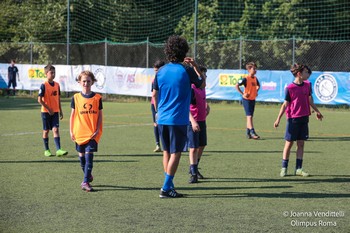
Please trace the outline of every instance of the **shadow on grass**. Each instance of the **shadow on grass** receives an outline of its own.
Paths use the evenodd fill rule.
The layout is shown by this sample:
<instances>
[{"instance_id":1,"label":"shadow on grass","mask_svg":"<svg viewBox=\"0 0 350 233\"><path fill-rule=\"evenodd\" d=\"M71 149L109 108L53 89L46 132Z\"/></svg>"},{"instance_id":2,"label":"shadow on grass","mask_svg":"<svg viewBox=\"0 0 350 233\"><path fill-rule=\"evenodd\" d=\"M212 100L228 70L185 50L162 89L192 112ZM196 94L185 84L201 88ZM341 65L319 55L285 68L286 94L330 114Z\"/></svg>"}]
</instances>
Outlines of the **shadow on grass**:
<instances>
[{"instance_id":1,"label":"shadow on grass","mask_svg":"<svg viewBox=\"0 0 350 233\"><path fill-rule=\"evenodd\" d=\"M250 198L295 198L295 199L299 198L303 199L307 198L312 199L319 199L328 198L332 199L337 198L350 198L350 194L344 193L345 194L331 193L317 193L297 192L284 192L280 193L235 193L229 194L225 193L225 194L216 193L210 194L188 195L185 197L190 198L239 198L243 197Z\"/></svg>"},{"instance_id":2,"label":"shadow on grass","mask_svg":"<svg viewBox=\"0 0 350 233\"><path fill-rule=\"evenodd\" d=\"M102 155L98 154L95 156L102 157L161 157L164 155L160 152L156 153L148 154L116 154Z\"/></svg>"},{"instance_id":3,"label":"shadow on grass","mask_svg":"<svg viewBox=\"0 0 350 233\"><path fill-rule=\"evenodd\" d=\"M315 175L313 176L305 177L287 176L283 178L271 179L249 178L207 178L199 181L202 183L209 182L217 183L216 182L220 183L221 181L222 183L229 182L288 182L307 183L321 183L319 182L326 183L349 183L350 181L350 176L346 175L332 176L325 176L330 178L322 178L320 179L316 177L324 177ZM292 178L287 178L289 177L294 177Z\"/></svg>"},{"instance_id":4,"label":"shadow on grass","mask_svg":"<svg viewBox=\"0 0 350 233\"><path fill-rule=\"evenodd\" d=\"M309 141L325 141L329 142L336 141L350 141L350 137L312 137L307 140Z\"/></svg>"},{"instance_id":5,"label":"shadow on grass","mask_svg":"<svg viewBox=\"0 0 350 233\"><path fill-rule=\"evenodd\" d=\"M11 160L5 161L0 161L0 164L20 164L41 163L79 163L78 159L76 160L41 160L23 161L15 161ZM129 163L138 162L140 161L132 160L104 160L94 159L94 163Z\"/></svg>"},{"instance_id":6,"label":"shadow on grass","mask_svg":"<svg viewBox=\"0 0 350 233\"><path fill-rule=\"evenodd\" d=\"M282 154L282 150L272 151L257 151L241 150L227 151L219 150L205 150L203 153L204 156L208 155L204 153L216 153L220 154L235 153L252 154L262 154L275 153ZM305 153L322 153L319 151L305 151Z\"/></svg>"}]
</instances>

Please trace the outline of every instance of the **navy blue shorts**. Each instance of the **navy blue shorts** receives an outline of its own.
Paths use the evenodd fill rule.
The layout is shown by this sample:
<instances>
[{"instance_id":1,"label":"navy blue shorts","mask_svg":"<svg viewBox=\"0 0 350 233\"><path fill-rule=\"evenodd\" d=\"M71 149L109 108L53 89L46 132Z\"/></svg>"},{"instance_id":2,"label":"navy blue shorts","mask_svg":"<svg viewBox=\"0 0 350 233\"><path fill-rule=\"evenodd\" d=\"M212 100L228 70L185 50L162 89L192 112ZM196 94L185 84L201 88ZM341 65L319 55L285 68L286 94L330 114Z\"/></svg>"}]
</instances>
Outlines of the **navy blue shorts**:
<instances>
[{"instance_id":1,"label":"navy blue shorts","mask_svg":"<svg viewBox=\"0 0 350 233\"><path fill-rule=\"evenodd\" d=\"M299 118L291 118L287 119L286 129L285 138L286 141L306 140L309 138L308 119L308 117L303 117Z\"/></svg>"},{"instance_id":2,"label":"navy blue shorts","mask_svg":"<svg viewBox=\"0 0 350 233\"><path fill-rule=\"evenodd\" d=\"M90 140L89 142L83 145L78 145L76 142L76 148L77 152L82 153L86 153L97 152L98 148L98 145L96 141L94 140Z\"/></svg>"},{"instance_id":3,"label":"navy blue shorts","mask_svg":"<svg viewBox=\"0 0 350 233\"><path fill-rule=\"evenodd\" d=\"M246 116L253 116L255 108L255 100L248 100L243 98L242 100L242 104L244 108Z\"/></svg>"},{"instance_id":4,"label":"navy blue shorts","mask_svg":"<svg viewBox=\"0 0 350 233\"><path fill-rule=\"evenodd\" d=\"M183 152L186 147L187 137L187 125L158 125L158 127L163 148L164 151L167 151L171 154L177 153L179 152Z\"/></svg>"},{"instance_id":5,"label":"navy blue shorts","mask_svg":"<svg viewBox=\"0 0 350 233\"><path fill-rule=\"evenodd\" d=\"M8 82L8 88L12 87L11 86L11 84L14 89L17 85L16 78L14 79L10 79Z\"/></svg>"},{"instance_id":6,"label":"navy blue shorts","mask_svg":"<svg viewBox=\"0 0 350 233\"><path fill-rule=\"evenodd\" d=\"M191 124L188 126L187 133L188 140L187 144L189 148L196 148L203 147L207 145L207 137L206 126L206 122L204 121L199 121L197 122L200 128L200 131L198 132L194 132Z\"/></svg>"},{"instance_id":7,"label":"navy blue shorts","mask_svg":"<svg viewBox=\"0 0 350 233\"><path fill-rule=\"evenodd\" d=\"M49 115L49 113L43 112L41 114L43 125L43 130L52 130L53 127L59 128L59 116L58 112L56 112L52 115Z\"/></svg>"}]
</instances>

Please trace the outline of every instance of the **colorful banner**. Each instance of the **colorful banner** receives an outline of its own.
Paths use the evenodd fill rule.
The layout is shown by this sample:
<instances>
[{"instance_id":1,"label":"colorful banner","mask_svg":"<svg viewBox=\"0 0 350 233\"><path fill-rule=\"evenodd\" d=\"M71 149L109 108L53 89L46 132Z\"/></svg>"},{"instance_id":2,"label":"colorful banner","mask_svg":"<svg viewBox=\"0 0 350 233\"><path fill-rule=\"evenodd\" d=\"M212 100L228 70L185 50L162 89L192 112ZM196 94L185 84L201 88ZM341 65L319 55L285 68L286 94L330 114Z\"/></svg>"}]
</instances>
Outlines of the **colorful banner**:
<instances>
[{"instance_id":1,"label":"colorful banner","mask_svg":"<svg viewBox=\"0 0 350 233\"><path fill-rule=\"evenodd\" d=\"M76 80L82 70L91 70L95 75L97 80L92 89L94 92L113 94L151 97L151 84L154 77L154 72L152 68L142 68L116 67L93 65L79 65L75 66L65 65L55 65L56 69L56 76L55 81L59 82L61 87L61 91L68 92L79 92L81 89ZM332 105L345 104L350 105L350 72L324 72L314 71L308 80L312 83L314 103L319 104ZM242 98L235 88L239 80L247 75L246 70L208 70L207 75L207 85L206 87L207 99L218 100L239 100ZM283 102L285 93L285 87L295 79L289 71L266 71L258 70L256 75L260 83L260 90L258 94L257 101L266 102ZM44 68L45 65L30 65L16 64L19 70L20 81L17 81L17 89L22 90L38 90L45 79ZM7 72L9 64L0 64L0 88L7 88L8 79Z\"/></svg>"}]
</instances>

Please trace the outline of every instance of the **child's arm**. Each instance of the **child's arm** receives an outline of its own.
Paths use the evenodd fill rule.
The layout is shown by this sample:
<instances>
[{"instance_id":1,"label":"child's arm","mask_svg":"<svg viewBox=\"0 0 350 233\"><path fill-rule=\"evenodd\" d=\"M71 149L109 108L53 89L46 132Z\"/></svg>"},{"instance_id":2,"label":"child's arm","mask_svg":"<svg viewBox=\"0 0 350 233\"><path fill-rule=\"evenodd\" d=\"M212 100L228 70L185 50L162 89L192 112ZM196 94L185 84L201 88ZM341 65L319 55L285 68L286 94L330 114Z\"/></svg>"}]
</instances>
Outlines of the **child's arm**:
<instances>
[{"instance_id":1,"label":"child's arm","mask_svg":"<svg viewBox=\"0 0 350 233\"><path fill-rule=\"evenodd\" d=\"M96 128L96 130L93 134L91 138L92 139L94 139L99 133L100 128L102 123L102 116L103 118L102 112L102 108L99 112L98 120Z\"/></svg>"},{"instance_id":2,"label":"child's arm","mask_svg":"<svg viewBox=\"0 0 350 233\"><path fill-rule=\"evenodd\" d=\"M288 101L284 101L284 102L281 107L277 118L275 122L274 123L274 127L277 128L279 126L280 120L284 113L286 108L287 107L289 103Z\"/></svg>"},{"instance_id":3,"label":"child's arm","mask_svg":"<svg viewBox=\"0 0 350 233\"><path fill-rule=\"evenodd\" d=\"M192 126L192 130L195 132L199 132L200 130L200 128L197 122L194 118L191 112L189 112L190 121Z\"/></svg>"},{"instance_id":4,"label":"child's arm","mask_svg":"<svg viewBox=\"0 0 350 233\"><path fill-rule=\"evenodd\" d=\"M158 112L158 93L154 88L152 92L152 97L154 101L154 107L156 112Z\"/></svg>"},{"instance_id":5,"label":"child's arm","mask_svg":"<svg viewBox=\"0 0 350 233\"><path fill-rule=\"evenodd\" d=\"M61 106L61 100L60 95L58 95L59 101L59 107L60 113L59 113L61 121L63 118L63 112Z\"/></svg>"},{"instance_id":6,"label":"child's arm","mask_svg":"<svg viewBox=\"0 0 350 233\"><path fill-rule=\"evenodd\" d=\"M206 84L206 77L200 70L198 66L198 65L193 58L189 57L185 57L184 62L191 65L194 69L198 76L202 78L203 79L203 83L202 84L199 88L205 88Z\"/></svg>"},{"instance_id":7,"label":"child's arm","mask_svg":"<svg viewBox=\"0 0 350 233\"><path fill-rule=\"evenodd\" d=\"M316 117L317 119L322 121L323 117L323 116L318 109L314 103L313 100L312 96L309 96L309 101L310 105L315 112L316 112Z\"/></svg>"},{"instance_id":8,"label":"child's arm","mask_svg":"<svg viewBox=\"0 0 350 233\"><path fill-rule=\"evenodd\" d=\"M71 112L70 119L70 135L72 140L75 141L75 137L73 132L74 126L74 120L75 110L73 107Z\"/></svg>"},{"instance_id":9,"label":"child's arm","mask_svg":"<svg viewBox=\"0 0 350 233\"><path fill-rule=\"evenodd\" d=\"M208 116L210 112L210 107L208 103L206 103L206 116Z\"/></svg>"},{"instance_id":10,"label":"child's arm","mask_svg":"<svg viewBox=\"0 0 350 233\"><path fill-rule=\"evenodd\" d=\"M54 113L48 106L48 104L47 106L43 100L43 96L38 96L38 103L40 104L45 108L46 108L49 114L49 115L53 115Z\"/></svg>"}]
</instances>

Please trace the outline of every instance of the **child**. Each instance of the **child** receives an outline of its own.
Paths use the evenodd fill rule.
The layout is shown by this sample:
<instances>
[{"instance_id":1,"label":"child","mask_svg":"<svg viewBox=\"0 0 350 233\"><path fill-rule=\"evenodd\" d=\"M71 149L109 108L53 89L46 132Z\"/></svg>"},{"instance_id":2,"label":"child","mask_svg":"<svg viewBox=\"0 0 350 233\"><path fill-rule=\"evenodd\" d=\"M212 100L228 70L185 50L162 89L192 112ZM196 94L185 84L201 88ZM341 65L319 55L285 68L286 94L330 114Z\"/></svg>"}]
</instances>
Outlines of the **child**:
<instances>
[{"instance_id":1,"label":"child","mask_svg":"<svg viewBox=\"0 0 350 233\"><path fill-rule=\"evenodd\" d=\"M192 98L190 108L190 124L187 131L189 152L190 168L190 178L189 183L197 183L199 179L203 179L203 177L198 170L198 165L204 149L207 144L206 118L210 111L210 108L206 101L206 95L205 88L198 88L192 83ZM206 77L207 69L203 66L199 66L199 70L201 71L202 75Z\"/></svg>"},{"instance_id":2,"label":"child","mask_svg":"<svg viewBox=\"0 0 350 233\"><path fill-rule=\"evenodd\" d=\"M254 62L250 62L246 64L246 68L248 72L248 76L247 77L240 80L239 81L237 85L235 86L237 90L242 96L242 102L246 115L247 124L246 122L247 129L246 130L247 138L250 139L258 139L260 138L255 131L253 123L253 118L255 106L255 100L258 94L259 88L260 90L260 85L258 80L256 76L255 77L257 67L255 63ZM244 85L244 92L240 89L240 85Z\"/></svg>"},{"instance_id":3,"label":"child","mask_svg":"<svg viewBox=\"0 0 350 233\"><path fill-rule=\"evenodd\" d=\"M294 64L291 69L291 71L295 78L293 82L287 86L285 100L281 107L280 111L274 125L276 129L279 125L280 120L286 109L289 109L286 113L287 119L285 138L285 145L283 151L282 170L281 168L280 176L282 177L286 176L291 148L292 148L294 141L297 141L296 164L295 175L304 177L309 176L309 173L305 172L302 167L304 150L304 142L308 139L309 135L308 125L310 112L310 105L316 113L316 118L321 121L323 117L311 98L311 87L310 82L303 82L309 77L311 72L309 72L306 66L299 64Z\"/></svg>"},{"instance_id":4,"label":"child","mask_svg":"<svg viewBox=\"0 0 350 233\"><path fill-rule=\"evenodd\" d=\"M49 140L48 135L50 130L52 130L56 147L56 156L60 157L60 156L68 154L68 152L61 149L60 141L59 128L59 114L62 121L63 117L63 112L61 107L60 92L60 87L58 83L54 81L55 75L55 67L49 64L43 68L47 79L41 86L39 90L38 102L41 104L41 113L43 125L43 138L45 150L44 155L48 157L53 156L49 148Z\"/></svg>"},{"instance_id":5,"label":"child","mask_svg":"<svg viewBox=\"0 0 350 233\"><path fill-rule=\"evenodd\" d=\"M154 99L152 96L151 101L151 108L153 121L154 129L154 134L156 143L156 147L154 150L154 152L160 152L162 151L160 146L159 133L158 126L156 122L156 114L154 104ZM161 66L162 67L165 63L164 61L158 60L154 63L153 68L156 74ZM154 79L152 82L152 87L151 92L153 92L153 87Z\"/></svg>"},{"instance_id":6,"label":"child","mask_svg":"<svg viewBox=\"0 0 350 233\"><path fill-rule=\"evenodd\" d=\"M77 93L72 97L71 106L72 109L70 119L70 134L71 138L76 144L76 150L78 151L81 167L84 173L84 179L80 187L87 192L94 191L90 184L93 180L92 172L93 164L93 153L97 151L100 138L102 134L102 99L101 95L91 91L91 86L97 81L93 73L89 71L82 71L78 77L78 81L82 89L81 93Z\"/></svg>"},{"instance_id":7,"label":"child","mask_svg":"<svg viewBox=\"0 0 350 233\"><path fill-rule=\"evenodd\" d=\"M169 37L166 43L164 51L169 63L163 66L156 75L154 82L154 89L152 95L155 99L154 105L158 116L158 125L163 147L163 165L165 176L164 182L159 195L160 198L179 198L184 196L177 192L174 187L173 181L178 165L180 161L181 153L185 147L187 139L187 126L189 123L189 111L191 95L191 83L193 83L198 87L205 87L205 78L197 75L196 71L198 67L194 60L185 56L189 50L188 42L182 37L175 35ZM183 62L188 65L182 64Z\"/></svg>"},{"instance_id":8,"label":"child","mask_svg":"<svg viewBox=\"0 0 350 233\"><path fill-rule=\"evenodd\" d=\"M15 97L16 91L17 82L17 77L19 82L19 71L17 67L16 65L15 67L15 60L13 59L11 60L11 64L8 68L8 86L7 93L9 97L10 95L10 88L12 84L13 90L13 94Z\"/></svg>"}]
</instances>

